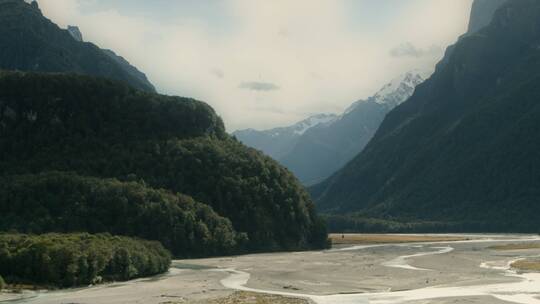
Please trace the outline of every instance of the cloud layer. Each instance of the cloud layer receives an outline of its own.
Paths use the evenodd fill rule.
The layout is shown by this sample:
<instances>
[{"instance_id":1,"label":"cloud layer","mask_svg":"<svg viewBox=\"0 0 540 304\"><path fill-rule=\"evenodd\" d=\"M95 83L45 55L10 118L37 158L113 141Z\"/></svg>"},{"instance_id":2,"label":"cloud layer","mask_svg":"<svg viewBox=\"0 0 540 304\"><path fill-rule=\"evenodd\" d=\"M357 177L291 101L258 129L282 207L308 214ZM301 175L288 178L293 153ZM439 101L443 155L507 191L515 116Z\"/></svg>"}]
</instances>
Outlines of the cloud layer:
<instances>
[{"instance_id":1,"label":"cloud layer","mask_svg":"<svg viewBox=\"0 0 540 304\"><path fill-rule=\"evenodd\" d=\"M262 91L262 92L266 91L270 91L279 90L279 86L275 85L275 84L263 82L244 82L240 84L239 88L248 90L257 91Z\"/></svg>"},{"instance_id":2,"label":"cloud layer","mask_svg":"<svg viewBox=\"0 0 540 304\"><path fill-rule=\"evenodd\" d=\"M407 42L402 44L390 50L390 55L394 57L413 57L418 58L426 56L435 56L440 55L443 51L441 47L434 45L428 48L424 49L418 48L411 43Z\"/></svg>"},{"instance_id":3,"label":"cloud layer","mask_svg":"<svg viewBox=\"0 0 540 304\"><path fill-rule=\"evenodd\" d=\"M45 15L64 28L69 24L79 26L86 40L114 50L142 70L162 93L194 97L205 101L212 105L224 119L228 130L247 127L266 128L290 123L302 119L307 115L320 112L339 112L356 100L370 95L391 78L410 69L431 69L441 56L443 48L457 39L466 29L471 0L314 0L276 1L250 0L196 1L197 7L190 1L158 0L159 7L153 1L97 0L40 0L40 5Z\"/></svg>"}]
</instances>

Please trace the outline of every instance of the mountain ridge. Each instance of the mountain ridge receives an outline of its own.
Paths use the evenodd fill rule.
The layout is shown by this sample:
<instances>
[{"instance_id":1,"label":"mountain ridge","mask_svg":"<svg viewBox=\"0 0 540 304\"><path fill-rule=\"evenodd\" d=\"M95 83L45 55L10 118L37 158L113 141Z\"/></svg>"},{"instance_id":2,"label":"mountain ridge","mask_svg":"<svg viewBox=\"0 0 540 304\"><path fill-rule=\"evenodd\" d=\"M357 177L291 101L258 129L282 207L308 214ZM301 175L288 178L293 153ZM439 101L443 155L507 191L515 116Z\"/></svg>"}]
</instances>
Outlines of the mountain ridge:
<instances>
[{"instance_id":1,"label":"mountain ridge","mask_svg":"<svg viewBox=\"0 0 540 304\"><path fill-rule=\"evenodd\" d=\"M539 96L537 86L540 79L540 57L537 51L540 36L537 30L540 18L540 3L529 0L510 0L497 10L491 23L475 34L462 36L445 59L446 63L438 66L432 77L419 86L412 97L389 113L374 137L364 150L344 168L322 183L310 189L320 211L338 216L347 215L357 221L375 219L401 223L424 222L439 223L441 230L501 231L535 231L539 226L530 211L539 209L531 199L540 185L536 185L538 160L535 155L538 130L538 109L533 101Z\"/></svg>"},{"instance_id":2,"label":"mountain ridge","mask_svg":"<svg viewBox=\"0 0 540 304\"><path fill-rule=\"evenodd\" d=\"M243 142L268 154L291 170L304 184L311 185L324 179L339 169L361 151L375 132L387 112L404 101L411 96L416 86L422 82L429 73L417 69L398 76L383 86L372 96L364 100L360 100L352 104L339 116L327 115L324 122L302 129L298 134L290 132L288 137L279 137L280 128L260 132L254 131L244 131L233 133Z\"/></svg>"},{"instance_id":3,"label":"mountain ridge","mask_svg":"<svg viewBox=\"0 0 540 304\"><path fill-rule=\"evenodd\" d=\"M331 122L338 118L338 116L334 114L316 114L294 124L284 127L279 127L266 130L244 129L233 132L232 135L240 139L244 144L262 151L273 158L278 160L289 151L299 137L311 128L316 127L321 124L326 124Z\"/></svg>"},{"instance_id":4,"label":"mountain ridge","mask_svg":"<svg viewBox=\"0 0 540 304\"><path fill-rule=\"evenodd\" d=\"M136 88L155 93L155 88L148 80L145 75L122 58L104 51L92 43L82 41L82 34L80 41L73 37L75 29L62 29L44 16L35 1L30 3L20 0L0 0L0 69L42 72L63 72L84 74L103 77L125 82Z\"/></svg>"}]
</instances>

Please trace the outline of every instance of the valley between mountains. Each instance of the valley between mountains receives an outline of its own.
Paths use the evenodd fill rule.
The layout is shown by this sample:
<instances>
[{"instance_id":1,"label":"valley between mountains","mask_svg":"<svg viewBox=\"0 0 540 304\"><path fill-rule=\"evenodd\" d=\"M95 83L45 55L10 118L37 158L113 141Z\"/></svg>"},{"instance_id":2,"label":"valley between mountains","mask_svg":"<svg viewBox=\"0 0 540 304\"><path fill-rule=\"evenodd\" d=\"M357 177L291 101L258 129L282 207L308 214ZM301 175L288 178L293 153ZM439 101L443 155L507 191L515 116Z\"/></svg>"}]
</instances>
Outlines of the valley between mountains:
<instances>
[{"instance_id":1,"label":"valley between mountains","mask_svg":"<svg viewBox=\"0 0 540 304\"><path fill-rule=\"evenodd\" d=\"M25 304L272 304L540 304L540 0L457 0L423 1L348 1L165 1L165 6L146 1L0 0L0 303ZM226 128L250 122L273 126L292 117L303 117L299 122L266 130ZM416 32L398 37L402 44L395 46L396 35L416 25ZM406 26L383 31L384 26L401 20ZM117 45L126 58L104 46ZM381 74L389 77L370 89ZM444 46L425 43L429 40L444 41ZM88 36L103 43L104 47L86 40ZM436 24L442 33L429 32ZM412 61L423 69L410 69ZM130 30L117 36L119 28Z\"/></svg>"}]
</instances>

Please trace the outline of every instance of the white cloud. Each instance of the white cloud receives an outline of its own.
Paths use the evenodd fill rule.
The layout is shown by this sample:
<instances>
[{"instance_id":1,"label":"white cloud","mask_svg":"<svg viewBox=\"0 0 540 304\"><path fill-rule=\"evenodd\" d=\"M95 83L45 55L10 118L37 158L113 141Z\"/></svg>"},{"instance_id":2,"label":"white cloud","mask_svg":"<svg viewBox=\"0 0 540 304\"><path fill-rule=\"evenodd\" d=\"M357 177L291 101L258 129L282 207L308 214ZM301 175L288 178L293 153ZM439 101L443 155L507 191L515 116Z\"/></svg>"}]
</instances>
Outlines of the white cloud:
<instances>
[{"instance_id":1,"label":"white cloud","mask_svg":"<svg viewBox=\"0 0 540 304\"><path fill-rule=\"evenodd\" d=\"M278 90L281 88L280 87L272 83L260 82L244 82L240 84L239 88L248 90L265 92L263 91L273 91Z\"/></svg>"},{"instance_id":2,"label":"white cloud","mask_svg":"<svg viewBox=\"0 0 540 304\"><path fill-rule=\"evenodd\" d=\"M197 98L208 102L222 115L229 130L246 127L265 128L290 123L303 118L308 113L341 111L354 101L369 95L397 74L413 68L432 68L440 55L395 58L387 51L406 40L419 49L428 49L433 45L445 46L455 41L459 34L465 31L471 0L415 0L393 20L389 20L384 27L376 31L352 27L346 0L272 0L226 0L228 11L223 13L229 15L234 25L228 31L214 31L204 20L184 18L175 22L163 22L143 16L127 15L117 10L101 10L93 13L81 12L81 3L95 0L40 0L40 5L46 16L63 27L71 24L79 26L86 40L114 50L146 73L160 92ZM275 84L280 90L244 90L240 84L247 82Z\"/></svg>"},{"instance_id":3,"label":"white cloud","mask_svg":"<svg viewBox=\"0 0 540 304\"><path fill-rule=\"evenodd\" d=\"M425 49L419 48L415 46L409 42L405 42L395 47L390 50L390 55L394 57L414 57L418 58L426 56L436 56L442 54L443 51L441 47L434 45L430 47Z\"/></svg>"}]
</instances>

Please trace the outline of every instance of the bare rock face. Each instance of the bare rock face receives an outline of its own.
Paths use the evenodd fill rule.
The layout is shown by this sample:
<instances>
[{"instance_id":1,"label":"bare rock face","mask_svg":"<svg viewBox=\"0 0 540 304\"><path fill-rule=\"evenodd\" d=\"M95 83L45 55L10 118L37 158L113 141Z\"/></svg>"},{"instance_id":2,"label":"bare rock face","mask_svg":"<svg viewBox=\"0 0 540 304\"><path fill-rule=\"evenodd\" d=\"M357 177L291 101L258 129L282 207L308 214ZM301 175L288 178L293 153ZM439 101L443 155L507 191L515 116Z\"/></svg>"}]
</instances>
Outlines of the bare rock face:
<instances>
[{"instance_id":1,"label":"bare rock face","mask_svg":"<svg viewBox=\"0 0 540 304\"><path fill-rule=\"evenodd\" d=\"M72 37L77 41L79 42L83 42L83 38L82 34L77 26L73 26L69 25L67 28L67 30Z\"/></svg>"},{"instance_id":2,"label":"bare rock face","mask_svg":"<svg viewBox=\"0 0 540 304\"><path fill-rule=\"evenodd\" d=\"M0 0L0 69L7 70L32 71L36 72L73 73L102 77L126 83L135 88L149 92L155 92L155 88L148 80L145 75L129 64L116 58L111 58L110 54L105 52L97 46L88 42L82 43L82 35L77 27L71 26L66 30L60 28L42 14L36 1L8 0Z\"/></svg>"},{"instance_id":3,"label":"bare rock face","mask_svg":"<svg viewBox=\"0 0 540 304\"><path fill-rule=\"evenodd\" d=\"M485 26L489 25L497 9L509 0L475 0L472 7L470 21L468 31L468 35L476 32Z\"/></svg>"}]
</instances>

